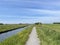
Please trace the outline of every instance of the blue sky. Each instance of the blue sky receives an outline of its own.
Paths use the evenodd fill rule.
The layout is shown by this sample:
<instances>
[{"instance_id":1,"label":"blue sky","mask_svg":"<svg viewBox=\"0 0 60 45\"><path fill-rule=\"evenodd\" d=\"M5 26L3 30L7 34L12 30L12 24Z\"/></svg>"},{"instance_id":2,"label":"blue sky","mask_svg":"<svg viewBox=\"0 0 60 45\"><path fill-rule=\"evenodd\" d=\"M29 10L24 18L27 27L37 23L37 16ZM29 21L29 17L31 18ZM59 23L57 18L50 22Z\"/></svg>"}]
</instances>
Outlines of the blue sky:
<instances>
[{"instance_id":1,"label":"blue sky","mask_svg":"<svg viewBox=\"0 0 60 45\"><path fill-rule=\"evenodd\" d=\"M60 22L60 0L0 0L0 23L33 23L37 22L48 23L56 22Z\"/></svg>"}]
</instances>

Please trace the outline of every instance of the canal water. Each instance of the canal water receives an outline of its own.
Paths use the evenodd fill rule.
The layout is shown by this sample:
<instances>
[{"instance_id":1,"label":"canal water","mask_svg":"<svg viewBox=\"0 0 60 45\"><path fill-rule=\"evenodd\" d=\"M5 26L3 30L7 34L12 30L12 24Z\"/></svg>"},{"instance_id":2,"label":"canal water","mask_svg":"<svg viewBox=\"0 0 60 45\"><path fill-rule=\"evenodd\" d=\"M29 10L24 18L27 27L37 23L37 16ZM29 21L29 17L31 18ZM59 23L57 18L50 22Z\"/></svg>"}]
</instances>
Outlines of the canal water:
<instances>
[{"instance_id":1,"label":"canal water","mask_svg":"<svg viewBox=\"0 0 60 45\"><path fill-rule=\"evenodd\" d=\"M4 33L0 34L0 42L6 39L7 38L12 36L16 34L26 28L28 27L23 27L25 28L20 28L15 30Z\"/></svg>"}]
</instances>

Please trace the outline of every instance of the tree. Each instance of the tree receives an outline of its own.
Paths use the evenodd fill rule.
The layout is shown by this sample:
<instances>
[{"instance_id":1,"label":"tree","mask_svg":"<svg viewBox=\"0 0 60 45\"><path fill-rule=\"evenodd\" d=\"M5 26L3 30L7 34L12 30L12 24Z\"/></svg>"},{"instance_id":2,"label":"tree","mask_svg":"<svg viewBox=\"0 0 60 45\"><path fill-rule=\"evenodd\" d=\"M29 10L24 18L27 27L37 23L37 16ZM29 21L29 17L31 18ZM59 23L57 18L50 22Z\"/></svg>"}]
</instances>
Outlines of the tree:
<instances>
[{"instance_id":1,"label":"tree","mask_svg":"<svg viewBox=\"0 0 60 45\"><path fill-rule=\"evenodd\" d=\"M0 25L3 25L3 23L0 23Z\"/></svg>"},{"instance_id":2,"label":"tree","mask_svg":"<svg viewBox=\"0 0 60 45\"><path fill-rule=\"evenodd\" d=\"M41 24L43 23L38 23L40 22L34 24L37 24L35 25Z\"/></svg>"}]
</instances>

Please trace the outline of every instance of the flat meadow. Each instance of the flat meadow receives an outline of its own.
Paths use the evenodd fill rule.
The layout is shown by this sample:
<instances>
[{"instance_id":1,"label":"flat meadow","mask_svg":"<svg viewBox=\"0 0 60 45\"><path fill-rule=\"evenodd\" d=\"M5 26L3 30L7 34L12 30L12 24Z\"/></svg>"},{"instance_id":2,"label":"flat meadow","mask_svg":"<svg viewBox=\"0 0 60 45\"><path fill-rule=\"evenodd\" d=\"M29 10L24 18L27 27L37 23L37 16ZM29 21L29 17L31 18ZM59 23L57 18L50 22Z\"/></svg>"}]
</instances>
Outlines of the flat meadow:
<instances>
[{"instance_id":1,"label":"flat meadow","mask_svg":"<svg viewBox=\"0 0 60 45\"><path fill-rule=\"evenodd\" d=\"M60 24L44 24L40 25L36 25L36 26L38 37L39 38L41 42L39 43L42 45L60 45Z\"/></svg>"},{"instance_id":2,"label":"flat meadow","mask_svg":"<svg viewBox=\"0 0 60 45\"><path fill-rule=\"evenodd\" d=\"M5 25L0 25L0 33L2 33L14 30L20 28L22 28L28 25L24 24L3 24Z\"/></svg>"}]
</instances>

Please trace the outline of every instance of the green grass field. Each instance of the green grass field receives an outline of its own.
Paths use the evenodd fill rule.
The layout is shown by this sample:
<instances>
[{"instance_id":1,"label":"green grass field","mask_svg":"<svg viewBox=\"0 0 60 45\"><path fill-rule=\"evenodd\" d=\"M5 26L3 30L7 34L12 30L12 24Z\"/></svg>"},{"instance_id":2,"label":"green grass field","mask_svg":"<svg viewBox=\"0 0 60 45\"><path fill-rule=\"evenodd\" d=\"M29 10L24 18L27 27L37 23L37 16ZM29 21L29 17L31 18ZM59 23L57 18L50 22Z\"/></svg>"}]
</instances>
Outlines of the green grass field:
<instances>
[{"instance_id":1,"label":"green grass field","mask_svg":"<svg viewBox=\"0 0 60 45\"><path fill-rule=\"evenodd\" d=\"M30 32L31 33L33 26L36 26L36 31L37 31L38 38L40 39L40 45L60 45L60 24L42 24L41 26L39 23L38 25L33 25L33 26L28 27L15 35L12 36L4 40L3 42L0 42L0 45L25 45L26 41L28 40ZM17 24L17 27L21 26L21 25L18 26ZM12 27L16 26L16 25L12 26ZM24 26L23 24L22 26ZM8 27L8 26L7 26ZM3 29L3 28L2 28ZM8 29L9 29L9 28Z\"/></svg>"},{"instance_id":2,"label":"green grass field","mask_svg":"<svg viewBox=\"0 0 60 45\"><path fill-rule=\"evenodd\" d=\"M60 24L45 24L47 25L42 25L44 26L56 31L60 32Z\"/></svg>"},{"instance_id":3,"label":"green grass field","mask_svg":"<svg viewBox=\"0 0 60 45\"><path fill-rule=\"evenodd\" d=\"M6 24L8 25L4 24L6 25L0 25L0 32L2 32L6 31L11 30L22 27L26 26L28 25L22 24Z\"/></svg>"},{"instance_id":4,"label":"green grass field","mask_svg":"<svg viewBox=\"0 0 60 45\"><path fill-rule=\"evenodd\" d=\"M37 30L38 36L41 42L41 45L60 45L60 23L59 25L57 24L43 24L45 25L40 26L42 25L38 25L36 26Z\"/></svg>"},{"instance_id":5,"label":"green grass field","mask_svg":"<svg viewBox=\"0 0 60 45\"><path fill-rule=\"evenodd\" d=\"M14 35L11 37L10 37L2 42L0 42L0 45L25 45L25 44L29 37L30 32L31 33L33 26L31 26L27 28L20 32L15 35Z\"/></svg>"}]
</instances>

